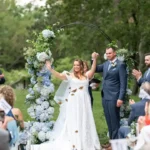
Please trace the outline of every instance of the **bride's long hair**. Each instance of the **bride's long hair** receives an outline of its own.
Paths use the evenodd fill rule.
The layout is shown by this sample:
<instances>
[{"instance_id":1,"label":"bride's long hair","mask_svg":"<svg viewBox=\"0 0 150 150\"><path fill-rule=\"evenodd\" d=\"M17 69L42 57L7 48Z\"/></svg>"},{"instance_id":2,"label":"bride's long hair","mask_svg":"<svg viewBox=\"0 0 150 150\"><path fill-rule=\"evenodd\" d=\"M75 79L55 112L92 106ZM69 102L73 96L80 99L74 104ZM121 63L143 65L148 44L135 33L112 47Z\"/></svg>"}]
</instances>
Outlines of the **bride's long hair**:
<instances>
[{"instance_id":1,"label":"bride's long hair","mask_svg":"<svg viewBox=\"0 0 150 150\"><path fill-rule=\"evenodd\" d=\"M84 75L84 65L82 60L80 59L75 59L74 62L76 61L79 62L80 68L80 73L83 77ZM79 79L78 72L77 72L73 69L74 76Z\"/></svg>"}]
</instances>

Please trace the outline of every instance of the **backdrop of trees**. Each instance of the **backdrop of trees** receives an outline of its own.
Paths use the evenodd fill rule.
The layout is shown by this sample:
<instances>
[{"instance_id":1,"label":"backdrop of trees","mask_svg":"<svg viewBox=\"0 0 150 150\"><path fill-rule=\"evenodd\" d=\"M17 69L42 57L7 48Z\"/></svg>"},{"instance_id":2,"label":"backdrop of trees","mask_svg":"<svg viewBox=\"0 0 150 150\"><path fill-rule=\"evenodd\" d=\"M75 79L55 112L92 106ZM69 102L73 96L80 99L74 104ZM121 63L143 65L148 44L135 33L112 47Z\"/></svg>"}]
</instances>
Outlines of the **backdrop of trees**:
<instances>
[{"instance_id":1,"label":"backdrop of trees","mask_svg":"<svg viewBox=\"0 0 150 150\"><path fill-rule=\"evenodd\" d=\"M23 7L15 5L15 0L0 0L0 62L1 66L6 70L17 69L24 68L25 62L23 54L24 52L24 47L29 46L26 42L27 39L33 38L32 34L33 30L39 32L44 29L48 26L53 26L53 30L64 29L57 37L54 48L52 50L56 65L59 65L59 60L63 58L68 57L73 58L73 56L77 56L89 61L92 52L95 51L99 52L101 57L101 61L103 61L103 56L105 49L106 45L112 40L116 40L120 47L126 47L130 51L136 52L132 59L136 60L135 66L140 69L143 69L144 62L143 57L143 53L149 52L150 46L150 35L149 37L150 29L150 1L146 0L132 0L128 1L124 0L93 0L95 1L87 0L47 0L46 7L38 7L36 8L29 4ZM69 65L67 62L65 65ZM72 59L67 59L70 61Z\"/></svg>"}]
</instances>

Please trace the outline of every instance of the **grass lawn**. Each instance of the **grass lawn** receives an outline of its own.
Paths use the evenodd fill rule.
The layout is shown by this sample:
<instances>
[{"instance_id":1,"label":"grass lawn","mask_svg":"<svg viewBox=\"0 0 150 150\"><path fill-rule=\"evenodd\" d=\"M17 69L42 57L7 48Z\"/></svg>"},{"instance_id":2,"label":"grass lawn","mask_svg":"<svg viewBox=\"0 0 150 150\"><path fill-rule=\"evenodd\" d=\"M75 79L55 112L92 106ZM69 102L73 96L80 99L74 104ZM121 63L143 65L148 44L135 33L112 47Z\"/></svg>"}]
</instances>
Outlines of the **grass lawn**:
<instances>
[{"instance_id":1,"label":"grass lawn","mask_svg":"<svg viewBox=\"0 0 150 150\"><path fill-rule=\"evenodd\" d=\"M95 91L93 92L94 100L93 112L96 125L97 131L99 135L100 140L102 144L106 143L108 140L107 135L106 137L107 131L107 127L103 111L101 101L101 96L99 91ZM24 120L26 121L30 120L30 116L27 113L27 107L25 103L25 97L27 93L27 90L15 90L16 95L17 99L15 103L15 107L16 107L20 108L24 116ZM59 107L56 103L55 107L55 111L53 120L56 120L59 112ZM135 96L131 97L134 99L137 99L137 97Z\"/></svg>"}]
</instances>

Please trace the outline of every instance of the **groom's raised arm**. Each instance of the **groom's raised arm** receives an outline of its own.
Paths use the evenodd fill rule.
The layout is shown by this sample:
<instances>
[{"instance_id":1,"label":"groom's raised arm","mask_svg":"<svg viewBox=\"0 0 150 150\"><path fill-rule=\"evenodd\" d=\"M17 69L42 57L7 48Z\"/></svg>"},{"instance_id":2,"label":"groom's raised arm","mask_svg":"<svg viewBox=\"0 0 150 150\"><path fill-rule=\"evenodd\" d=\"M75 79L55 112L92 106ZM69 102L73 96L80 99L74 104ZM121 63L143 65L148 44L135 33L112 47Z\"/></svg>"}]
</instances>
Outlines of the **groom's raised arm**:
<instances>
[{"instance_id":1,"label":"groom's raised arm","mask_svg":"<svg viewBox=\"0 0 150 150\"><path fill-rule=\"evenodd\" d=\"M96 70L95 71L96 73L103 72L103 66L105 65L101 64L100 65L96 65ZM91 66L93 64L93 60L91 60Z\"/></svg>"},{"instance_id":2,"label":"groom's raised arm","mask_svg":"<svg viewBox=\"0 0 150 150\"><path fill-rule=\"evenodd\" d=\"M103 64L99 65L96 65L95 73L96 71L96 73L101 72L103 72ZM97 54L99 53L93 52L91 56L92 57L91 64L92 66L93 62L93 59L100 54Z\"/></svg>"}]
</instances>

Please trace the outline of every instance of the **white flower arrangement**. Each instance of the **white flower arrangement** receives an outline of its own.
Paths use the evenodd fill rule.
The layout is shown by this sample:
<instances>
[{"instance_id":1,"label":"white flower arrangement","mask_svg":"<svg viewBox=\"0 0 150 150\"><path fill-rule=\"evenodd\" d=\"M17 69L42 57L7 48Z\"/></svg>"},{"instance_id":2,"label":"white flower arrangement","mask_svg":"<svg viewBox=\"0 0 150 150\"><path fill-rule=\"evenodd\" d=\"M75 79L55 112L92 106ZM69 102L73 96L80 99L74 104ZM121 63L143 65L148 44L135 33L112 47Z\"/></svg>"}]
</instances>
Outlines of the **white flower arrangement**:
<instances>
[{"instance_id":1,"label":"white flower arrangement","mask_svg":"<svg viewBox=\"0 0 150 150\"><path fill-rule=\"evenodd\" d=\"M120 55L116 57L119 59L117 60L124 61L125 59L124 55Z\"/></svg>"},{"instance_id":2,"label":"white flower arrangement","mask_svg":"<svg viewBox=\"0 0 150 150\"><path fill-rule=\"evenodd\" d=\"M55 38L55 36L54 32L47 29L43 30L42 33L43 37L47 39L48 38L52 38L50 37Z\"/></svg>"},{"instance_id":3,"label":"white flower arrangement","mask_svg":"<svg viewBox=\"0 0 150 150\"><path fill-rule=\"evenodd\" d=\"M129 89L127 89L127 94L130 95L132 94L132 91Z\"/></svg>"},{"instance_id":4,"label":"white flower arrangement","mask_svg":"<svg viewBox=\"0 0 150 150\"><path fill-rule=\"evenodd\" d=\"M107 60L107 56L105 52L104 55L104 60Z\"/></svg>"},{"instance_id":5,"label":"white flower arrangement","mask_svg":"<svg viewBox=\"0 0 150 150\"><path fill-rule=\"evenodd\" d=\"M46 52L40 52L42 53L37 53L37 55L36 56L38 61L40 62L44 62L49 59L50 59L50 56L47 55Z\"/></svg>"},{"instance_id":6,"label":"white flower arrangement","mask_svg":"<svg viewBox=\"0 0 150 150\"><path fill-rule=\"evenodd\" d=\"M32 104L27 110L28 113L31 117L32 118L36 120L36 122L30 122L29 128L25 128L24 134L28 134L29 138L30 137L32 145L33 144L37 144L42 143L46 141L50 138L51 131L53 127L54 123L54 121L49 121L53 118L54 110L53 105L54 107L55 103L51 94L54 92L54 86L52 82L51 84L51 73L47 69L45 66L45 62L46 60L50 60L52 64L53 61L52 54L50 50L51 44L52 46L52 41L55 37L55 36L54 32L48 29L44 29L39 35L38 33L37 40L35 41L31 41L27 40L34 46L27 49L26 50L25 57L27 62L26 67L31 77L30 80L30 87L28 90L29 94L26 95L26 101L31 104ZM21 135L23 140L23 137L27 138L25 136Z\"/></svg>"}]
</instances>

